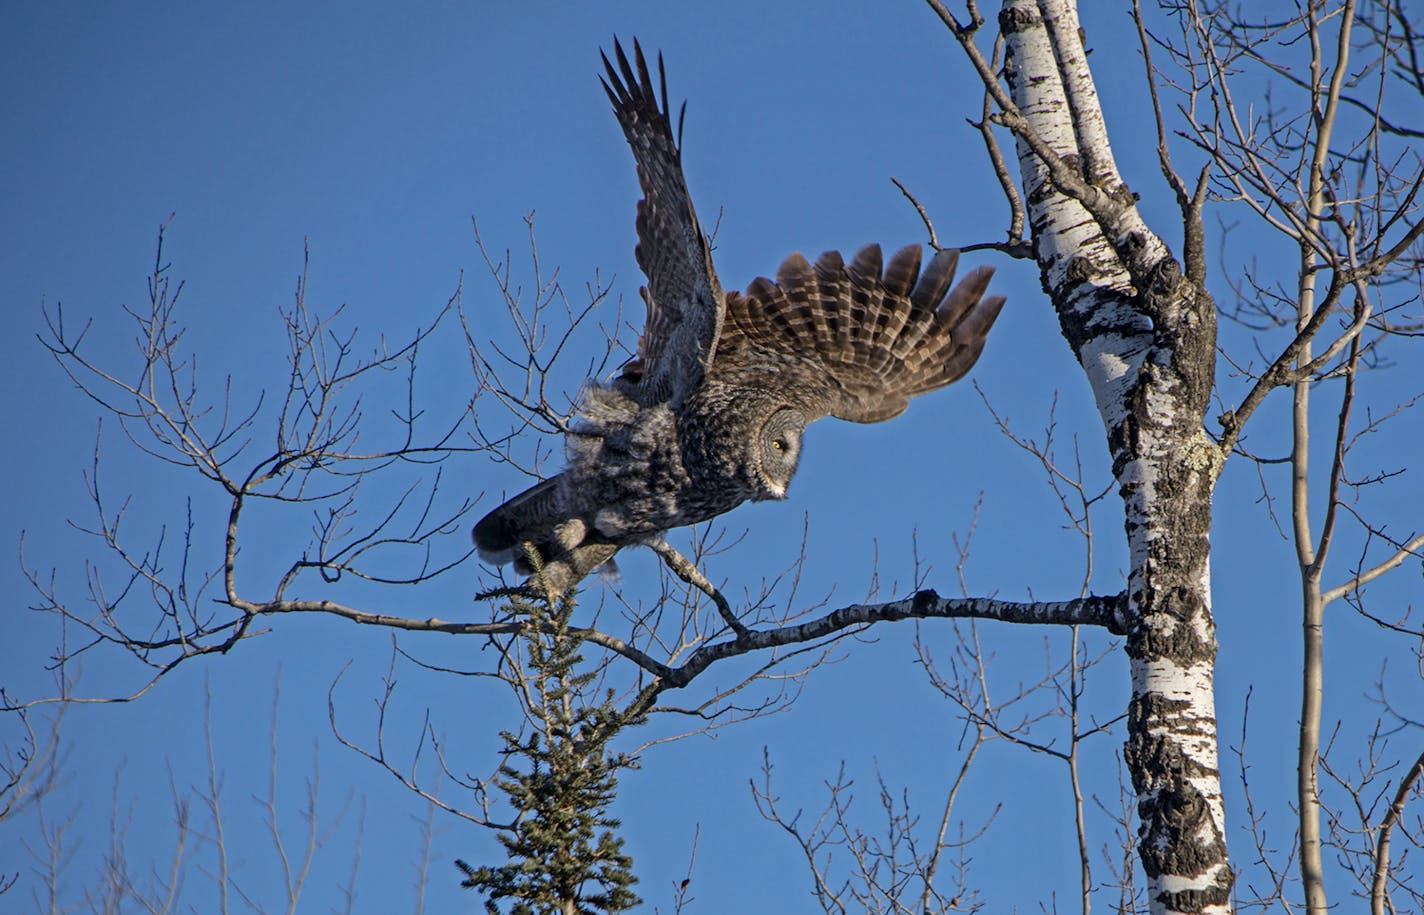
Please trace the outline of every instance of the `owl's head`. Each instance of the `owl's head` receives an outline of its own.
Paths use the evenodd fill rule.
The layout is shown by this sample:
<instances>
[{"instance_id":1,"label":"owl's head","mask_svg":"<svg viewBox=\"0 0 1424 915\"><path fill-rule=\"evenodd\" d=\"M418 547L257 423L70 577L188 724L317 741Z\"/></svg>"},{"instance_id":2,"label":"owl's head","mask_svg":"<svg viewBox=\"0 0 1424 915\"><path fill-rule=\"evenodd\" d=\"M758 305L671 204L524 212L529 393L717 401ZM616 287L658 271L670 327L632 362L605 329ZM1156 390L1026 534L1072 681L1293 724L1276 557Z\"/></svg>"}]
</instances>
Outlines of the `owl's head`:
<instances>
[{"instance_id":1,"label":"owl's head","mask_svg":"<svg viewBox=\"0 0 1424 915\"><path fill-rule=\"evenodd\" d=\"M806 422L805 417L798 410L782 407L772 412L756 435L753 446L753 465L755 469L757 493L753 498L757 500L786 498L788 487L798 465Z\"/></svg>"}]
</instances>

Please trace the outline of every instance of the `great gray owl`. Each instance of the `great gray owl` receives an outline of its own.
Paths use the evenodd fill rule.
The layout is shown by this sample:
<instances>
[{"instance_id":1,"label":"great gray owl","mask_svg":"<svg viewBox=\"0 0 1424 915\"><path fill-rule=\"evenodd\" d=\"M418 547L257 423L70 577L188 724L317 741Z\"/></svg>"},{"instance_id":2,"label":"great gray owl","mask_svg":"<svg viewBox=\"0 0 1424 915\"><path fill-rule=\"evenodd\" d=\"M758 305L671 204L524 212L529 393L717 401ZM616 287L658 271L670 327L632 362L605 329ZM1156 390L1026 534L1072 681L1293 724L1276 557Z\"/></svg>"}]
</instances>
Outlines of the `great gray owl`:
<instances>
[{"instance_id":1,"label":"great gray owl","mask_svg":"<svg viewBox=\"0 0 1424 915\"><path fill-rule=\"evenodd\" d=\"M604 55L607 93L635 158L644 199L638 204L636 259L647 277L647 320L636 358L608 383L589 382L566 445L567 469L507 501L476 524L473 537L483 559L530 571L525 552L529 544L559 575L549 586L560 592L626 545L645 542L671 528L705 521L749 500L784 499L798 464L806 424L828 415L865 424L887 420L905 411L909 398L943 387L963 376L977 360L1004 298L984 295L993 269L979 266L951 290L959 252L937 251L921 274L919 246L904 247L884 265L878 245L863 247L847 265L836 251L823 254L813 266L798 252L783 261L775 281L758 277L743 294L722 292L713 268L707 239L697 221L682 172L680 142L672 132L662 60L659 56L660 101L641 48L634 42L634 65L615 40L616 69Z\"/></svg>"}]
</instances>

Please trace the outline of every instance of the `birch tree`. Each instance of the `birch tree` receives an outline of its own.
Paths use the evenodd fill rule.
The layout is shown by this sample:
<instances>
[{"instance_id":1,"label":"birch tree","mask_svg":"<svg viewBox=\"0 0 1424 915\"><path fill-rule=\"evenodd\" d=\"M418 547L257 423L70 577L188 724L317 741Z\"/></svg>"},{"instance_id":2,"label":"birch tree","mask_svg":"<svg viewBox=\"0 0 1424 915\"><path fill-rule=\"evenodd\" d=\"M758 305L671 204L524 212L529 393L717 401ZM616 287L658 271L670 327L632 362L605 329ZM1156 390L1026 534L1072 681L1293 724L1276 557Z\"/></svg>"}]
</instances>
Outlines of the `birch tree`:
<instances>
[{"instance_id":1,"label":"birch tree","mask_svg":"<svg viewBox=\"0 0 1424 915\"><path fill-rule=\"evenodd\" d=\"M1418 554L1424 539L1390 537L1337 586L1322 589L1322 575L1343 502L1341 484L1360 357L1387 337L1414 330L1372 303L1394 282L1417 286L1421 225L1416 197L1422 177L1418 152L1390 139L1418 135L1389 123L1385 100L1399 97L1389 71L1418 93L1417 44L1408 19L1395 6L1312 3L1269 21L1213 3L1162 3L1157 36L1136 2L1133 6L1155 120L1160 167L1182 215L1180 256L1146 221L1117 167L1073 0L1007 0L997 14L998 36L979 41L987 21L973 1L960 13L928 0L974 66L986 89L983 132L1011 209L1008 243L996 246L1016 254L1027 241L1063 331L1094 392L1124 507L1130 569L1123 625L1133 677L1125 757L1137 798L1141 858L1153 912L1224 912L1232 909L1233 867L1227 852L1213 689L1214 634L1209 545L1212 488L1253 412L1279 388L1293 391L1291 519L1301 572L1304 644L1299 779L1301 879L1309 912L1327 911L1321 856L1319 767L1324 608ZM1294 328L1294 336L1260 369L1245 371L1252 383L1240 403L1220 416L1215 435L1206 434L1216 375L1217 307L1209 291L1204 211L1222 202L1242 205L1296 245L1299 256L1295 296L1244 295L1244 305ZM1344 380L1321 528L1312 533L1309 395L1318 382L1331 377ZM1254 64L1298 95L1297 106L1281 109L1275 96L1257 113L1238 102L1232 90ZM1184 178L1172 163L1173 131L1206 160L1197 175ZM996 143L995 124L1012 136L1021 194ZM1365 63L1351 66L1357 16L1370 28ZM1364 110L1353 135L1341 138L1338 118L1347 102ZM1167 76L1151 63L1154 46L1179 68ZM1378 912L1388 903L1379 879L1369 893ZM1168 108L1158 96L1170 88L1178 97ZM1378 873L1387 869L1385 850L1376 855ZM1328 325L1340 313L1348 317L1340 329ZM1402 798L1417 775L1400 783Z\"/></svg>"},{"instance_id":2,"label":"birch tree","mask_svg":"<svg viewBox=\"0 0 1424 915\"><path fill-rule=\"evenodd\" d=\"M1203 432L1215 367L1216 308L1204 285L1205 266L1200 237L1189 238L1182 263L1145 223L1116 167L1075 12L1068 2L1008 2L1000 14L1004 82L973 40L983 21L972 5L964 21L936 2L934 6L974 63L998 112L993 117L1013 133L1036 261L1064 335L1092 385L1125 508L1130 570L1123 624L1133 674L1126 757L1138 801L1142 861L1156 912L1228 912L1231 882L1219 770L1213 685L1215 646L1209 567L1212 486L1222 467L1222 449Z\"/></svg>"}]
</instances>

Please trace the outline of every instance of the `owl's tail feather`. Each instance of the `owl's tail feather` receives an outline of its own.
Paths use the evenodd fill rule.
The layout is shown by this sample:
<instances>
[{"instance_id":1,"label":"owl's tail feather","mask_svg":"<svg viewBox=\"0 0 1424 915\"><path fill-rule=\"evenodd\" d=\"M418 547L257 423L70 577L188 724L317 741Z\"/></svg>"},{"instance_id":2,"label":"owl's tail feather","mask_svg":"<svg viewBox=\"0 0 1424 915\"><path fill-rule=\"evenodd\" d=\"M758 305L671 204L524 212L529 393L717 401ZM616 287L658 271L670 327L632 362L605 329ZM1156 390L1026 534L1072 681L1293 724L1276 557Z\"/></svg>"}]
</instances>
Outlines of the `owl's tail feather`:
<instances>
[{"instance_id":1,"label":"owl's tail feather","mask_svg":"<svg viewBox=\"0 0 1424 915\"><path fill-rule=\"evenodd\" d=\"M484 561L496 564L503 564L524 558L524 542L532 542L542 554L548 555L554 525L563 520L557 510L557 476L538 483L507 501L489 513L473 527L472 536L480 556Z\"/></svg>"},{"instance_id":2,"label":"owl's tail feather","mask_svg":"<svg viewBox=\"0 0 1424 915\"><path fill-rule=\"evenodd\" d=\"M557 597L597 569L616 578L617 569L612 560L619 547L588 527L581 518L567 518L567 510L557 491L560 476L537 483L490 512L473 527L472 536L480 556L484 561L500 565L512 562L518 575L533 575L535 571L526 552L526 544L532 546L542 559L542 571L538 578L540 590Z\"/></svg>"}]
</instances>

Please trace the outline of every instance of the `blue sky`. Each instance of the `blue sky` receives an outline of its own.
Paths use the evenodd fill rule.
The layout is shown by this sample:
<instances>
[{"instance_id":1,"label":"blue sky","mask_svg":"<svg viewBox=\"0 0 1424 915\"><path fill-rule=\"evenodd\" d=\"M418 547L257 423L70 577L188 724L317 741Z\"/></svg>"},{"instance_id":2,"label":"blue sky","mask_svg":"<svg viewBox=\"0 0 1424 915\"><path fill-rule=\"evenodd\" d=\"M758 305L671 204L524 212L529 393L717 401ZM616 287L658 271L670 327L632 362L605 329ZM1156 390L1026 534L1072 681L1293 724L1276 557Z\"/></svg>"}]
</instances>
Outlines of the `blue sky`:
<instances>
[{"instance_id":1,"label":"blue sky","mask_svg":"<svg viewBox=\"0 0 1424 915\"><path fill-rule=\"evenodd\" d=\"M95 358L132 367L132 332L121 306L142 304L158 226L172 219L165 251L184 287L186 336L213 391L231 374L239 401L285 381L279 306L287 305L310 243L309 301L367 342L402 339L431 320L464 277L462 304L480 332L504 334L500 301L473 242L472 215L489 245L525 263L525 215L534 211L540 255L574 295L598 274L639 320L633 225L637 180L599 81L598 51L617 33L665 53L673 98L688 98L684 164L703 221L721 219L714 258L729 289L773 271L786 254L924 241L919 218L889 181L893 175L919 195L948 244L998 240L1006 215L975 130L980 94L948 35L918 4L664 4L624 2L529 13L514 4L305 4L6 5L0 13L0 200L0 299L6 323L4 472L14 485L5 512L9 554L55 574L79 598L92 545L65 523L91 516L82 474L92 466L98 413L38 343L44 305L91 329ZM327 691L344 669L336 701L341 720L365 724L390 662L390 635L325 619L272 619L271 634L180 670L135 704L73 709L66 722L69 775L43 811L52 823L73 817L70 899L97 867L118 809L129 854L166 863L174 834L171 795L207 779L202 696L208 683L230 832L248 886L275 891L276 864L263 818L275 689L283 830L300 835L304 780L319 767L323 824L339 820L320 855L300 911L335 908L362 827L358 912L414 909L423 807L382 771L335 744L327 720ZM862 427L828 421L813 428L789 502L738 508L725 526L748 537L709 571L737 594L784 570L810 530L802 597L856 602L877 574L884 598L907 591L918 552L932 587L957 590L955 542L979 519L964 576L971 594L1076 597L1083 555L1035 461L1003 437L968 383L923 398L892 424ZM812 911L808 877L794 845L757 815L747 785L770 752L786 804L818 811L841 759L857 782L857 811L876 829L875 771L934 815L959 757L960 720L932 693L904 624L846 643L788 713L648 750L641 770L625 775L618 809L647 904L667 911L698 834L692 910ZM1256 467L1237 460L1222 481L1214 540L1224 766L1233 828L1241 826L1235 759L1244 695L1251 688L1256 801L1283 811L1291 790L1297 647L1292 554L1260 504ZM1077 884L1065 771L1049 760L995 744L974 771L961 810L971 833L1003 803L973 854L972 878L1000 912L1073 899ZM1060 455L1078 438L1089 488L1103 490L1110 477L1093 404L1030 265L983 253L1009 303L972 378L1021 435L1040 435L1056 399ZM402 670L397 738L412 739L427 709L472 772L486 772L514 709L496 683ZM176 522L190 493L199 514L221 510L221 500L128 447L110 422L101 439L104 484L114 502L132 494L128 525L141 538ZM3 687L22 698L44 695L57 627L26 608L33 599L14 559L4 564ZM1341 606L1332 612L1330 715L1357 723L1378 711L1364 702L1392 646ZM489 834L437 816L424 895L427 911L477 910L450 861L498 862ZM482 617L469 598L488 579L473 565L427 590L390 590L366 602L408 616ZM431 415L458 416L472 384L461 340L446 334L424 355L419 392ZM1002 694L1042 675L1046 641L1062 654L1066 633L983 628ZM1129 137L1145 111L1136 55L1094 55L1111 129ZM1177 248L1178 224L1148 145L1119 142L1115 153L1150 218ZM467 454L446 464L447 484L487 505L526 483L510 469ZM1122 586L1121 507L1112 496L1099 509L1093 589L1108 594ZM269 516L250 548L254 578L300 548L310 516ZM18 912L30 904L37 819L0 824L0 873L22 871ZM79 693L122 695L143 675L127 658L95 656L83 665ZM1093 711L1112 718L1126 705L1125 664L1113 653L1088 687ZM1113 803L1121 728L1084 750L1093 791ZM400 648L441 664L479 666L478 644L402 635ZM1408 417L1370 456L1397 466L1420 445L1419 419ZM1118 12L1087 21L1091 45L1128 47L1127 17ZM1419 598L1417 568L1374 593L1394 611ZM623 561L627 592L645 596L658 571L650 556ZM1257 451L1281 454L1279 403L1262 411ZM1418 487L1405 480L1392 520L1418 523ZM212 906L210 881L194 868L184 888L200 911ZM1267 263L1290 252L1246 228L1251 248ZM1406 360L1380 379L1384 390L1418 374ZM947 652L948 628L924 626L926 643ZM1111 840L1103 816L1091 813L1095 847ZM391 491L369 491L373 513Z\"/></svg>"}]
</instances>

